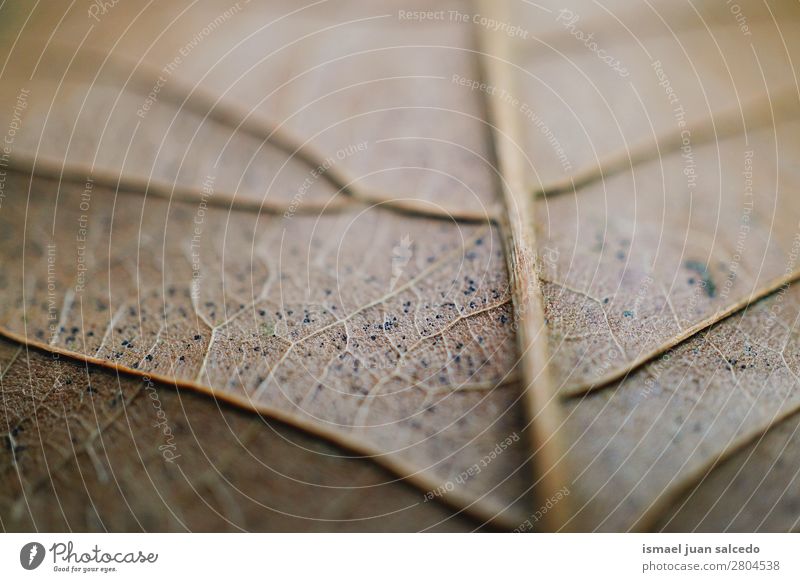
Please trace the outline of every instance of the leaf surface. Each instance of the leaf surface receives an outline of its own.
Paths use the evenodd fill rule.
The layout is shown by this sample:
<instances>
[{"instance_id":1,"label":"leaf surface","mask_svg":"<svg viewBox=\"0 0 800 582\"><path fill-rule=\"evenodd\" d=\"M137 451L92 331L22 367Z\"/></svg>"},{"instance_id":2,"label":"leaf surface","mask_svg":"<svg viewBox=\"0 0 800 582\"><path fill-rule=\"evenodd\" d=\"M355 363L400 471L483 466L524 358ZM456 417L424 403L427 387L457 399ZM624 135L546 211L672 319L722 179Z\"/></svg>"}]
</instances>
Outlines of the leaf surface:
<instances>
[{"instance_id":1,"label":"leaf surface","mask_svg":"<svg viewBox=\"0 0 800 582\"><path fill-rule=\"evenodd\" d=\"M421 503L418 492L376 468L374 464L283 425L242 412L190 392L177 392L173 388L52 356L2 340L0 348L4 413L0 454L0 521L5 531L288 531L411 530L468 531L476 526L433 503Z\"/></svg>"},{"instance_id":2,"label":"leaf surface","mask_svg":"<svg viewBox=\"0 0 800 582\"><path fill-rule=\"evenodd\" d=\"M800 404L797 390L800 373L796 327L800 317L800 288L796 284L703 332L609 388L577 399L569 406L567 428L573 436L571 441L575 475L573 484L583 504L575 518L596 528L613 531L650 528L661 513L674 505L690 484L696 483L724 459L753 442L771 426L797 411Z\"/></svg>"},{"instance_id":3,"label":"leaf surface","mask_svg":"<svg viewBox=\"0 0 800 582\"><path fill-rule=\"evenodd\" d=\"M3 327L16 339L210 392L220 398L285 419L367 454L426 489L441 490L490 520L528 502L527 446L519 443L526 424L515 405L521 396L516 374L511 299L500 240L485 211L497 180L489 164L486 123L477 115L483 102L438 78L385 75L383 56L387 34L405 38L405 59L392 60L405 68L473 66L470 52L445 46L446 62L428 59L417 39L404 37L394 26L362 40L365 63L346 70L359 72L366 84L318 104L321 123L332 126L321 147L330 157L302 156L254 129L239 132L226 116L209 114L160 93L140 117L142 95L96 81L104 72L102 60L92 82L84 66L66 70L67 83L55 84L43 56L26 113L27 138L19 137L19 155L31 164L8 183L17 194L3 208L7 281ZM390 175L395 193L413 192L414 214L391 201L366 207L327 176L326 159L367 179L347 187L357 194L379 188L368 180ZM318 85L330 86L333 65L309 70L318 80L294 83L291 103L316 105ZM464 187L481 195L476 225L448 219L447 200L465 201ZM301 37L297 27L322 27L320 21L292 18L290 32ZM350 35L337 31L352 59L361 59ZM446 27L446 34L469 40L469 27ZM309 56L308 46L267 64ZM280 85L269 67L251 75ZM475 178L445 174L453 167L468 167ZM290 118L296 111L276 106L269 111ZM16 224L26 225L22 240L11 234ZM69 180L56 180L63 175L54 161L63 160ZM322 31L317 42L340 44ZM381 166L378 174L354 159ZM75 182L85 168L89 185ZM473 145L451 132L468 132ZM102 39L114 26L96 28ZM296 119L314 119L311 108ZM69 62L85 58L75 51ZM46 161L37 171L38 154Z\"/></svg>"},{"instance_id":4,"label":"leaf surface","mask_svg":"<svg viewBox=\"0 0 800 582\"><path fill-rule=\"evenodd\" d=\"M537 14L549 22L558 43L520 43L518 60L514 63L533 191L541 193L535 211L555 378L565 394L575 394L606 384L662 351L797 276L798 178L793 163L798 153L797 38L787 32L800 15L784 4L775 12L756 2L746 4L750 34L745 36L725 5L703 2L699 8L661 4L627 11L581 5L554 9L551 15L520 3L518 20L529 23ZM613 54L613 66L597 57Z\"/></svg>"},{"instance_id":5,"label":"leaf surface","mask_svg":"<svg viewBox=\"0 0 800 582\"><path fill-rule=\"evenodd\" d=\"M26 91L0 209L0 330L14 341L96 364L101 376L110 368L192 389L288 423L371 458L431 495L505 528L603 530L697 527L751 527L754 521L708 508L726 478L742 484L738 492L759 489L731 469L791 454L754 441L764 433L777 443L797 408L796 318L800 215L795 157L800 154L795 27L800 19L796 5L741 2L747 29L726 4L653 2L635 8L620 2L445 2L443 19L402 15L428 6L331 1L303 7L291 3L118 6L95 26L75 7L39 13L5 44L36 47L4 68L0 128L13 123L21 89ZM777 471L765 498L783 504L788 474ZM542 508L562 489L570 493L542 514ZM765 529L795 527L770 517ZM709 520L692 523L697 506Z\"/></svg>"},{"instance_id":6,"label":"leaf surface","mask_svg":"<svg viewBox=\"0 0 800 582\"><path fill-rule=\"evenodd\" d=\"M770 430L708 475L694 487L659 520L657 528L668 531L796 532L798 528L798 451L797 440L799 415L793 415Z\"/></svg>"}]
</instances>

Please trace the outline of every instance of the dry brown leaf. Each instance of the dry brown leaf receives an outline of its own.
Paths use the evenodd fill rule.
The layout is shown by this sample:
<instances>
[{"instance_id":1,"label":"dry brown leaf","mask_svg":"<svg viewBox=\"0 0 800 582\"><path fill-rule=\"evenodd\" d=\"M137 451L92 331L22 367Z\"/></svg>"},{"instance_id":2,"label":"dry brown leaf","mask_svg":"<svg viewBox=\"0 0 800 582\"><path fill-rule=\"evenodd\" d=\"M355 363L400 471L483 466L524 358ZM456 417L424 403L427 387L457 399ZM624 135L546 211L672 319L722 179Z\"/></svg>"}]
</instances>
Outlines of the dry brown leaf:
<instances>
[{"instance_id":1,"label":"dry brown leaf","mask_svg":"<svg viewBox=\"0 0 800 582\"><path fill-rule=\"evenodd\" d=\"M671 531L796 532L800 518L800 500L798 496L798 469L800 462L798 455L798 427L800 416L795 415L778 425L709 474L668 512L659 521L658 530Z\"/></svg>"},{"instance_id":2,"label":"dry brown leaf","mask_svg":"<svg viewBox=\"0 0 800 582\"><path fill-rule=\"evenodd\" d=\"M564 394L577 394L618 378L641 363L796 276L800 204L794 160L800 151L798 124L800 106L795 63L800 47L789 29L800 20L800 12L783 4L778 22L770 8L759 2L745 3L750 34L745 37L725 4L708 2L697 15L689 5L670 9L668 3L610 14L586 7L558 8L549 16L562 34L558 47L532 43L521 46L517 72L520 95L536 109L521 111L529 119L525 153L529 156L535 189L554 195L539 200L535 209L551 343L554 375ZM596 32L596 45L623 65L609 67L574 34ZM527 6L518 18L527 22L542 11Z\"/></svg>"},{"instance_id":3,"label":"dry brown leaf","mask_svg":"<svg viewBox=\"0 0 800 582\"><path fill-rule=\"evenodd\" d=\"M797 11L782 5L779 23L768 6L747 3L751 34L745 40L725 5L709 3L698 12L654 8L593 15L586 5L554 11L553 17L564 32L558 47L533 45L516 71L521 94L536 106L526 150L532 160L539 197L535 211L543 260L541 264L554 376L563 394L575 396L623 378L604 391L567 404L566 423L574 514L564 527L615 531L649 527L687 488L778 420L796 411L797 366L790 332L796 324L796 287L781 287L797 278L798 219L796 170L798 95L793 58L798 53L787 27L799 17ZM596 44L623 62L627 75L598 61L598 56L573 36L576 31L597 31ZM708 330L709 325L780 288L781 292ZM638 371L636 367L666 352Z\"/></svg>"},{"instance_id":4,"label":"dry brown leaf","mask_svg":"<svg viewBox=\"0 0 800 582\"><path fill-rule=\"evenodd\" d=\"M513 375L514 356L510 301L499 242L490 227L465 227L360 207L333 216L281 218L166 201L94 187L86 221L92 239L85 244L75 238L81 219L82 186L37 179L30 184L36 203L28 207L6 202L1 232L12 234L14 224L27 224L28 238L4 240L5 294L27 300L7 304L1 323L17 339L212 392L218 397L298 423L366 454L386 455L386 464L435 488L453 479L511 435L516 442L525 425L514 407L520 391ZM515 472L526 460L525 446L514 447L464 487L477 499L502 482L518 497L528 486L526 476ZM408 263L396 280L392 257L403 240L409 240ZM8 186L21 193L28 189L29 179L18 175L9 179ZM74 260L85 251L86 273L76 273ZM48 295L48 279L58 281L52 299L40 300ZM505 509L497 501L492 512ZM49 237L55 215L56 231Z\"/></svg>"},{"instance_id":5,"label":"dry brown leaf","mask_svg":"<svg viewBox=\"0 0 800 582\"><path fill-rule=\"evenodd\" d=\"M487 224L459 224L445 217L435 220L398 212L392 204L365 206L356 201L302 215L291 200L308 178L315 189L308 197L319 202L343 197L307 160L298 160L273 143L244 137L216 120L205 124L204 118L172 101L157 100L140 120L130 116L141 95L121 93L109 103L109 87L70 79L65 85L53 84L52 74L31 89L25 129L17 140L18 152L27 159L63 160L68 168L80 163L92 178L89 187L64 180L59 184L59 162L45 164L45 173L54 178L29 181L25 172L9 177L9 192L33 191L30 202L20 195L6 200L0 219L9 238L5 246L6 298L3 326L16 339L214 393L218 397L289 421L377 459L427 490L438 490L487 519L518 523L528 510L531 480L526 468L525 423L515 405L521 396L514 369L511 297L497 228ZM469 124L454 124L416 102L429 93L434 100L447 99L437 88L402 85L406 93L395 94L409 108L406 114L428 132L417 143L433 144L422 152L430 170L386 170L399 189L406 188L423 196L414 202L441 215L443 201L465 199L461 189L469 181L459 175L455 190L437 185L450 167L464 167L463 156L476 160L467 165L482 183L468 185L483 196L493 197L495 176L486 159L488 129L474 113L482 104L481 99L451 88L461 100L449 104L455 114L475 117ZM407 121L385 113L399 125L373 122L355 131L361 141L351 143L349 133L336 133L338 149L365 142L368 146L335 163L400 164L395 150L385 150L382 140L405 142L401 131L415 130ZM158 196L103 187L114 183L114 176L153 176L161 185ZM230 142L233 162L220 161L222 192L230 193L212 206L216 194L215 153ZM283 204L281 217L258 212L248 202L266 197L273 210ZM362 91L374 104L393 105L372 86ZM176 182L188 194L177 201L164 186ZM235 163L256 153L252 175ZM451 132L469 131L478 151L470 151L468 142ZM341 120L343 111L329 103L323 113ZM50 300L33 299L57 280ZM472 476L472 466L490 456L490 463ZM26 236L13 235L14 225L25 224ZM442 160L439 152L455 152L456 157ZM76 240L76 233L88 232L89 241ZM271 186L260 193L255 189L269 179ZM247 182L244 187L235 182L243 171ZM425 200L425 192L438 193L439 199ZM368 177L370 168L353 167ZM125 182L130 188L147 180ZM408 58L425 66L430 61Z\"/></svg>"},{"instance_id":6,"label":"dry brown leaf","mask_svg":"<svg viewBox=\"0 0 800 582\"><path fill-rule=\"evenodd\" d=\"M29 24L29 43L46 50L32 51L11 73L48 85L33 93L28 131L33 141L18 148L48 159L76 163L102 171L152 177L162 182L199 188L209 166L218 167L218 190L247 199L289 203L294 192L286 194L282 185L304 183L295 170L299 160L278 160L270 148L260 149L267 138L320 163L334 161L324 176L371 201L383 201L441 214L483 220L497 212L494 195L496 189L482 99L451 82L453 73L472 78L477 75L470 28L456 23L417 27L396 19L397 8L409 9L404 1L381 6L339 2L341 11L313 5L301 10L288 3L242 4L227 17L225 3L191 6L176 4L143 11L140 6L121 6L95 27L77 51L74 30L86 28L85 14L78 9L64 11L65 20L44 48L38 35L49 23ZM185 34L154 34L172 20ZM54 90L58 92L57 107L52 109ZM189 31L199 31L197 41Z\"/></svg>"},{"instance_id":7,"label":"dry brown leaf","mask_svg":"<svg viewBox=\"0 0 800 582\"><path fill-rule=\"evenodd\" d=\"M796 366L792 340L797 286L773 293L797 277L798 226L796 154L800 151L795 36L786 31L800 20L796 6L743 2L748 31L725 4L655 2L636 8L616 3L447 2L439 8L516 24L523 39L477 22L418 22L398 16L408 3L335 2L302 9L290 4L223 6L116 7L95 27L74 9L49 10L26 23L13 47L37 46L4 70L3 109L10 117L21 87L27 88L24 124L15 144L0 217L3 256L1 329L18 342L190 387L299 426L371 457L426 490L448 488L446 499L483 519L514 528L536 514L532 528L616 530L651 527L704 476L726 475L713 469L795 410ZM564 487L570 493L542 515L541 507ZM487 458L492 460L465 480L458 477ZM706 478L706 499L719 490Z\"/></svg>"},{"instance_id":8,"label":"dry brown leaf","mask_svg":"<svg viewBox=\"0 0 800 582\"><path fill-rule=\"evenodd\" d=\"M285 426L234 409L189 392L61 359L2 340L0 344L0 378L4 411L0 457L0 522L5 531L370 531L469 531L477 526L435 504L422 502L417 491L376 469L375 465Z\"/></svg>"},{"instance_id":9,"label":"dry brown leaf","mask_svg":"<svg viewBox=\"0 0 800 582\"><path fill-rule=\"evenodd\" d=\"M582 503L575 518L595 528L614 531L647 528L682 495L687 485L697 482L718 462L754 440L776 422L799 410L800 394L797 389L800 372L795 328L800 322L800 287L794 285L687 341L609 389L584 396L569 406L567 429L570 433L575 474L573 486Z\"/></svg>"}]
</instances>

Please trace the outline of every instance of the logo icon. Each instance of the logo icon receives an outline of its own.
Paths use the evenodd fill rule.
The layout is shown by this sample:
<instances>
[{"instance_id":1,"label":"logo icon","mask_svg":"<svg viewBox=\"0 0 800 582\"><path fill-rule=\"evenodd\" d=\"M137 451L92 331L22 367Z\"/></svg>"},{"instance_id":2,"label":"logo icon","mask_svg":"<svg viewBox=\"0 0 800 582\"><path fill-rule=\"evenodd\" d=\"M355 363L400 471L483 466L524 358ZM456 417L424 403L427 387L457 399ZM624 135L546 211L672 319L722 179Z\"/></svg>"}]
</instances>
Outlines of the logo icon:
<instances>
[{"instance_id":1,"label":"logo icon","mask_svg":"<svg viewBox=\"0 0 800 582\"><path fill-rule=\"evenodd\" d=\"M33 570L40 566L45 557L45 549L43 545L37 542L30 542L23 546L20 552L20 562L23 568L27 570Z\"/></svg>"}]
</instances>

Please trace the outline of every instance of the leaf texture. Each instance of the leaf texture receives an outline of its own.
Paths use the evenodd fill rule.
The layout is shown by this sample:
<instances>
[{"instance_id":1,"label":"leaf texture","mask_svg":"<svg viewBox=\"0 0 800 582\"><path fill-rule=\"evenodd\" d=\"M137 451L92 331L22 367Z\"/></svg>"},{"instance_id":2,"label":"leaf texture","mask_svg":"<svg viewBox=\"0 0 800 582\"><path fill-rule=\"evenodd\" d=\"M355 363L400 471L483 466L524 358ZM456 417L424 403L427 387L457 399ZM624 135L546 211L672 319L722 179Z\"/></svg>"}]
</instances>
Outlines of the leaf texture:
<instances>
[{"instance_id":1,"label":"leaf texture","mask_svg":"<svg viewBox=\"0 0 800 582\"><path fill-rule=\"evenodd\" d=\"M761 436L771 425L797 411L799 405L797 387L800 370L795 329L800 314L799 287L794 285L685 342L608 390L590 394L571 404L568 419L576 472L573 483L584 503L575 519L583 519L597 528L615 531L652 528L654 520L683 494L687 483L697 483L717 462Z\"/></svg>"},{"instance_id":2,"label":"leaf texture","mask_svg":"<svg viewBox=\"0 0 800 582\"><path fill-rule=\"evenodd\" d=\"M659 520L658 528L667 531L797 532L798 527L797 471L798 463L797 441L798 427L798 416L794 415L765 434L722 465L694 487Z\"/></svg>"},{"instance_id":3,"label":"leaf texture","mask_svg":"<svg viewBox=\"0 0 800 582\"><path fill-rule=\"evenodd\" d=\"M797 132L798 100L795 38L781 29L769 7L754 2L747 5L751 34L745 38L725 5L702 3L702 11L683 5L670 11L675 24L663 20L664 5L625 12L592 16L575 7L553 9L553 25L564 30L559 47L528 43L520 51L518 91L536 109L523 111L530 119L524 150L533 162L534 189L549 195L539 199L535 213L543 260L543 278L552 341L553 371L565 394L576 394L616 379L655 354L796 277L798 269L795 247L798 234L797 176L792 163L798 152ZM627 76L602 61L573 35L598 31L596 43L622 63ZM788 23L797 22L798 13L784 6ZM531 18L539 11L526 7L519 19Z\"/></svg>"},{"instance_id":4,"label":"leaf texture","mask_svg":"<svg viewBox=\"0 0 800 582\"><path fill-rule=\"evenodd\" d=\"M204 397L143 380L53 357L3 340L0 344L4 415L2 432L0 517L5 531L230 531L409 530L468 531L476 526L436 505L420 503L419 493L377 469L373 464L285 426L238 411L219 403L210 405Z\"/></svg>"},{"instance_id":5,"label":"leaf texture","mask_svg":"<svg viewBox=\"0 0 800 582\"><path fill-rule=\"evenodd\" d=\"M4 376L12 418L30 414L29 395L50 413L42 429L66 443L53 409L58 375L44 365L50 351L73 373L89 370L104 394L123 393L143 426L142 375L288 423L373 460L421 489L416 502L435 498L498 527L556 530L705 529L796 529L797 509L790 487L798 375L796 336L800 215L795 157L800 154L796 27L800 16L794 3L740 2L745 21L718 2L576 2L445 2L436 4L445 16L419 21L408 2L239 3L145 7L119 4L96 25L72 7L18 15L2 42L20 57L2 70L0 128L18 122L0 207L0 328L4 353L26 350L28 379L16 359ZM229 435L245 429L257 448L268 446L260 423L242 413L202 406L202 396L158 390L168 402L189 400L194 408L174 413ZM22 485L6 486L14 527L26 528L18 497L32 487L39 514L53 501L43 494L48 451L18 464L9 422L9 467L26 469ZM410 529L469 527L440 507L404 511L375 527ZM89 380L63 395L88 435L95 424L81 399ZM108 468L84 435L79 455L99 478ZM63 451L66 484L85 466ZM144 529L173 529L180 523L158 515ZM240 516L243 529L272 528L271 522ZM329 461L326 478L346 473L349 462ZM219 498L224 516L239 512L239 503ZM236 417L235 431L220 429L218 415ZM99 509L84 525L90 530L106 519ZM227 457L234 471L246 471L240 454ZM220 528L210 516L187 528ZM116 435L112 445L122 452L132 441ZM367 482L378 483L383 472L364 469ZM154 469L158 479L171 479L163 462ZM203 481L211 498L227 492ZM287 517L276 528L301 527ZM111 527L130 529L130 517Z\"/></svg>"},{"instance_id":6,"label":"leaf texture","mask_svg":"<svg viewBox=\"0 0 800 582\"><path fill-rule=\"evenodd\" d=\"M392 203L365 207L355 202L306 217L294 207L284 184L298 185L298 159L266 138L261 143L166 99L153 104L142 121L130 119L139 96L120 95L110 107L108 87L79 80L65 88L46 79L28 114L29 142L17 141L31 162L42 151L46 176L61 175L53 161L63 159L72 179L81 174L73 166L94 158L86 174L91 180L91 203L81 208L87 185L37 179L27 185L24 171L14 189L36 191L28 202L21 197L7 203L2 216L8 226L21 220L32 235L8 250L9 296L18 298L4 315L4 326L15 338L212 392L219 397L286 419L368 454L431 490L445 486L510 438L517 443L526 426L514 405L520 396L515 374L510 295L497 230L486 223L485 203L481 203L484 225L455 224L427 192L445 192L463 207L465 178L459 175L455 189L436 186L443 177L436 167L464 166L463 155L478 161L467 165L485 182L468 188L492 197L494 176L486 161L485 122L474 115L482 100L451 88L450 92L404 83L402 92L355 87L364 96L386 105L386 91L402 102L377 115L393 119L393 125L374 121L358 130L336 127L330 140L347 150L351 130L371 149L365 163L397 162L399 154L385 140L418 157L421 149L404 146L402 131L422 127L429 133L411 141L430 145L423 158L430 168L400 162L391 182L415 192L415 205L429 207L439 220L396 213ZM525 514L509 505L528 503L527 449L521 444L449 494L491 520L507 511ZM162 185L156 198L146 193L103 188L119 175L122 187L142 184L124 177L143 175L196 193L176 201ZM302 160L315 190L310 201L344 197L321 173L318 168ZM46 284L48 263L59 281L54 299L60 313L54 334L50 331L52 306L35 299ZM435 103L416 103L429 94L434 101L458 96L448 107L469 122L456 124L439 114L433 124L426 119L441 108ZM228 139L232 159L241 161L252 150L252 179L237 162L210 161ZM270 216L247 204L260 196L274 206L285 204L283 217ZM341 120L353 96L325 104L324 114ZM214 202L216 179L204 182L217 164L225 168L219 185L228 195ZM269 174L277 196L246 189L264 180ZM92 241L75 241L82 220L91 224ZM158 155L188 141L191 145L176 158ZM480 140L475 148L451 132L455 129ZM101 125L86 122L100 111L107 115ZM127 143L125 150L107 147L105 140ZM53 244L60 256L48 259L46 244ZM77 272L73 263L80 255L87 272ZM231 178L244 171L245 187ZM409 63L426 65L434 61L411 58ZM361 150L341 161L353 164ZM358 110L370 117L370 102ZM298 26L319 26L300 19ZM94 186L95 167L102 178ZM303 94L302 104L317 97ZM370 168L356 168L368 178ZM330 75L329 66L315 74Z\"/></svg>"}]
</instances>

